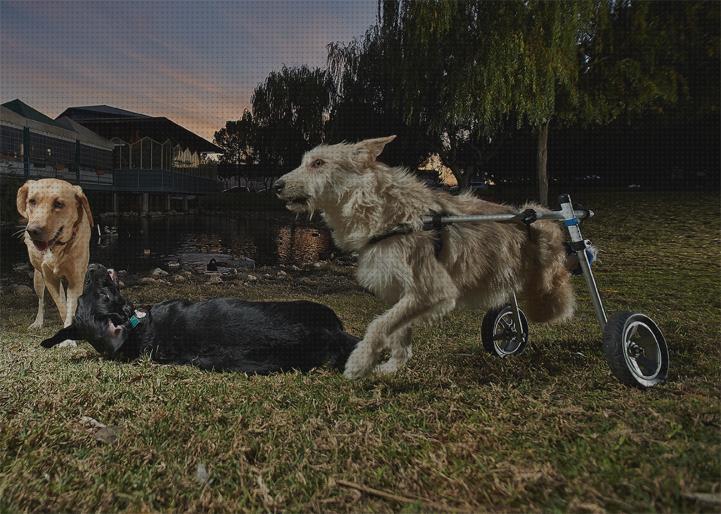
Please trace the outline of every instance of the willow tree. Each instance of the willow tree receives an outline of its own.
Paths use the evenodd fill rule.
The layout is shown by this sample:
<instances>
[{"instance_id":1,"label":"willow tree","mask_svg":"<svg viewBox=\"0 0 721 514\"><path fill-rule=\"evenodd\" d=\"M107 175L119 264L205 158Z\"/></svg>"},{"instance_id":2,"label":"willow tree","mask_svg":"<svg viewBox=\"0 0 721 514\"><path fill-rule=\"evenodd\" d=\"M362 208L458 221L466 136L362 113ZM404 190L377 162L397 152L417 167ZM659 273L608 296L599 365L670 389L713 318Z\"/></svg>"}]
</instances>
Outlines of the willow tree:
<instances>
[{"instance_id":1,"label":"willow tree","mask_svg":"<svg viewBox=\"0 0 721 514\"><path fill-rule=\"evenodd\" d=\"M405 85L398 71L401 48L396 32L387 30L381 33L382 25L377 24L370 27L362 37L347 43L339 42L331 43L328 48L328 72L333 81L331 101L331 114L328 126L327 135L330 141L357 140L391 134L399 135L398 140L384 150L383 157L385 162L415 167L429 156L434 147L432 139L424 128L410 123L404 112L401 99Z\"/></svg>"},{"instance_id":2,"label":"willow tree","mask_svg":"<svg viewBox=\"0 0 721 514\"><path fill-rule=\"evenodd\" d=\"M316 68L312 69L305 66L290 68L284 66L281 70L271 72L263 83L259 84L254 91L252 98L252 112L257 131L256 140L257 157L261 164L277 170L285 168L299 161L303 152L323 141L324 129L330 98L330 84L326 71Z\"/></svg>"},{"instance_id":3,"label":"willow tree","mask_svg":"<svg viewBox=\"0 0 721 514\"><path fill-rule=\"evenodd\" d=\"M447 157L466 156L451 165L460 183L465 185L476 170L468 161L483 159L509 128L531 127L537 135L539 195L541 202L548 203L547 149L550 128L554 125L608 123L621 116L672 103L677 99L679 78L668 43L676 17L661 15L671 9L661 3L624 0L518 0L503 2L484 0L455 1L451 0L379 0L379 24L368 33L361 52L340 54L352 67L363 60L373 62L365 53L382 52L375 61L394 87L384 95L387 106L400 112L410 126L422 127L443 141ZM348 77L364 80L358 72Z\"/></svg>"},{"instance_id":4,"label":"willow tree","mask_svg":"<svg viewBox=\"0 0 721 514\"><path fill-rule=\"evenodd\" d=\"M354 138L376 136L382 133L400 134L399 140L384 151L384 160L412 166L417 165L433 152L438 152L451 168L459 183L466 185L470 181L473 158L469 158L472 133L463 126L451 126L450 119L443 116L448 112L441 96L447 87L444 75L446 64L443 57L452 57L457 49L449 41L439 37L433 39L425 32L422 38L415 39L406 9L411 5L406 2L386 1L380 4L378 23L368 29L364 36L349 43L334 43L329 45L328 68L335 84L332 121L334 138ZM442 45L428 53L433 41Z\"/></svg>"},{"instance_id":5,"label":"willow tree","mask_svg":"<svg viewBox=\"0 0 721 514\"><path fill-rule=\"evenodd\" d=\"M539 177L546 186L541 193L543 202L547 196L547 180L545 158L549 125L554 115L558 91L571 98L578 73L577 42L591 5L591 1L520 1L504 2L477 0L459 2L446 0L424 1L386 1L380 1L379 35L397 43L399 56L394 62L403 93L394 97L409 123L425 127L442 137L445 157L449 162L461 186L466 185L478 170L478 165L489 157L504 134L525 124L537 128L539 139Z\"/></svg>"}]
</instances>

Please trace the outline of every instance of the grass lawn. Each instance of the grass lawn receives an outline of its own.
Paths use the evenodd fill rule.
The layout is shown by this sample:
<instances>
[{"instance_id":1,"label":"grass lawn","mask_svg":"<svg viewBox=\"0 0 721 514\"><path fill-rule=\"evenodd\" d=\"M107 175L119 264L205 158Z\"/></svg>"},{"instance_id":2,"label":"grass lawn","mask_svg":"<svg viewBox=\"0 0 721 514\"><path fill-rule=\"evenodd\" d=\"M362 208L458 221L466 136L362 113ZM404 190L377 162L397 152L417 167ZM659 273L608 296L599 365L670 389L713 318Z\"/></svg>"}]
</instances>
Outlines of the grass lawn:
<instances>
[{"instance_id":1,"label":"grass lawn","mask_svg":"<svg viewBox=\"0 0 721 514\"><path fill-rule=\"evenodd\" d=\"M407 369L388 377L350 382L330 371L261 377L205 372L187 366L161 366L148 361L119 363L102 360L89 345L45 351L37 344L60 326L54 307L41 333L25 330L34 318L36 298L2 295L0 364L0 512L49 511L284 511L459 511L546 512L718 512L721 508L721 415L719 197L715 195L620 193L575 198L594 208L597 218L584 224L584 234L603 250L595 269L608 312L631 310L647 313L658 322L669 341L671 356L670 382L645 392L620 385L611 375L600 348L601 335L581 277L575 278L580 306L573 322L553 327L531 325L531 341L524 355L502 361L483 352L479 340L480 312L460 312L415 332L415 354ZM348 279L331 288L319 272L297 273L287 280L211 285L192 283L165 288L131 287L124 293L138 303L184 296L195 300L221 295L253 299L312 299L334 307L350 332L361 336L368 322L385 308ZM86 415L110 427L99 431L82 421ZM402 498L350 488L348 482Z\"/></svg>"}]
</instances>

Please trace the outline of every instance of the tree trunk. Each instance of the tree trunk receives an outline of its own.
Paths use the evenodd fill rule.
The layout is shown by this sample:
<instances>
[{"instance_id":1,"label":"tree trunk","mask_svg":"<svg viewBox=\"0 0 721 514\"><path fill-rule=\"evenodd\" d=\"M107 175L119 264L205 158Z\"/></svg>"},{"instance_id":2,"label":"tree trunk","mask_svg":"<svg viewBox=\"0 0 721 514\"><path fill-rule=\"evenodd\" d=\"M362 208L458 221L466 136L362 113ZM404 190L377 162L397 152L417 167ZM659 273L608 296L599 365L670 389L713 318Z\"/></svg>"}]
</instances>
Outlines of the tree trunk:
<instances>
[{"instance_id":1,"label":"tree trunk","mask_svg":"<svg viewBox=\"0 0 721 514\"><path fill-rule=\"evenodd\" d=\"M537 164L539 195L539 200L542 205L547 206L548 204L548 194L549 184L547 166L548 134L549 132L549 121L546 121L539 129L538 133L537 154Z\"/></svg>"},{"instance_id":2,"label":"tree trunk","mask_svg":"<svg viewBox=\"0 0 721 514\"><path fill-rule=\"evenodd\" d=\"M458 184L460 190L464 191L469 189L470 185L473 175L472 169L463 169L461 175L456 177Z\"/></svg>"}]
</instances>

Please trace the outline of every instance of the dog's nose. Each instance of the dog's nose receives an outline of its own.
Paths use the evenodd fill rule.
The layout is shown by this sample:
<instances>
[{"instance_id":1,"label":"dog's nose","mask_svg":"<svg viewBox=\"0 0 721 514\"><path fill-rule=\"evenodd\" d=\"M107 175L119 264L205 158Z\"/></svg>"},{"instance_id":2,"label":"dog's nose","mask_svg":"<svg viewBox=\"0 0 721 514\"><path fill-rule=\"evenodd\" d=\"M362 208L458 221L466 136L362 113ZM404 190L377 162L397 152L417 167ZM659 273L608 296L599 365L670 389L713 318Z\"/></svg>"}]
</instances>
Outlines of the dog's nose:
<instances>
[{"instance_id":1,"label":"dog's nose","mask_svg":"<svg viewBox=\"0 0 721 514\"><path fill-rule=\"evenodd\" d=\"M284 188L285 187L285 183L281 178L274 183L273 188L276 194L280 194Z\"/></svg>"},{"instance_id":2,"label":"dog's nose","mask_svg":"<svg viewBox=\"0 0 721 514\"><path fill-rule=\"evenodd\" d=\"M39 239L43 236L44 230L40 227L35 225L31 226L29 225L26 229L28 234L29 234L32 239Z\"/></svg>"}]
</instances>

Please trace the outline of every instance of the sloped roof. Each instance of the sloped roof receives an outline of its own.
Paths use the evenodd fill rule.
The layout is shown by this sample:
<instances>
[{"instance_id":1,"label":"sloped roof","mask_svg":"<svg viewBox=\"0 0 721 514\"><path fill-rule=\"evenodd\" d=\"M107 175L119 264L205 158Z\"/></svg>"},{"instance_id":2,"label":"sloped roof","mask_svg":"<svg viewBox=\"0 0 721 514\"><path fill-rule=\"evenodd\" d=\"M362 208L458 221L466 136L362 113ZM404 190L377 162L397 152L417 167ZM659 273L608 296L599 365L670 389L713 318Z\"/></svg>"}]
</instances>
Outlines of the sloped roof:
<instances>
[{"instance_id":1,"label":"sloped roof","mask_svg":"<svg viewBox=\"0 0 721 514\"><path fill-rule=\"evenodd\" d=\"M176 143L184 145L194 151L210 153L223 153L222 149L198 135L165 117L156 117L130 111L106 105L98 105L94 106L82 106L70 107L57 117L67 117L108 139L120 139L128 143L132 143L144 137L149 137L160 142L170 139Z\"/></svg>"},{"instance_id":2,"label":"sloped roof","mask_svg":"<svg viewBox=\"0 0 721 514\"><path fill-rule=\"evenodd\" d=\"M85 127L68 118L52 119L21 101L17 99L0 105L0 120L12 126L25 128L44 133L57 138L69 141L79 141L83 144L112 151L114 147L113 143Z\"/></svg>"},{"instance_id":3,"label":"sloped roof","mask_svg":"<svg viewBox=\"0 0 721 514\"><path fill-rule=\"evenodd\" d=\"M92 131L68 117L62 117L55 120L57 123L68 129L73 131L78 134L80 142L103 148L112 151L114 148L114 143Z\"/></svg>"},{"instance_id":4,"label":"sloped roof","mask_svg":"<svg viewBox=\"0 0 721 514\"><path fill-rule=\"evenodd\" d=\"M75 132L61 126L52 120L52 123L36 120L43 118L31 117L27 117L8 107L4 104L0 106L0 123L2 123L19 129L28 128L37 132L44 133L62 140L70 141L74 141L79 137Z\"/></svg>"},{"instance_id":5,"label":"sloped roof","mask_svg":"<svg viewBox=\"0 0 721 514\"><path fill-rule=\"evenodd\" d=\"M2 106L25 118L50 125L55 126L59 126L53 119L40 112L18 99L16 99L3 103Z\"/></svg>"},{"instance_id":6,"label":"sloped roof","mask_svg":"<svg viewBox=\"0 0 721 514\"><path fill-rule=\"evenodd\" d=\"M194 151L209 153L224 153L221 148L165 117L153 117L142 115L138 117L105 115L93 118L87 117L82 113L71 108L62 113L93 131L108 139L118 138L128 143L133 143L145 137L149 137L161 143L169 139L176 144L180 144Z\"/></svg>"},{"instance_id":7,"label":"sloped roof","mask_svg":"<svg viewBox=\"0 0 721 514\"><path fill-rule=\"evenodd\" d=\"M106 105L96 105L92 106L81 106L69 107L57 117L67 116L79 121L84 119L107 118L109 117L114 118L120 117L125 118L150 118L147 115L126 110Z\"/></svg>"}]
</instances>

